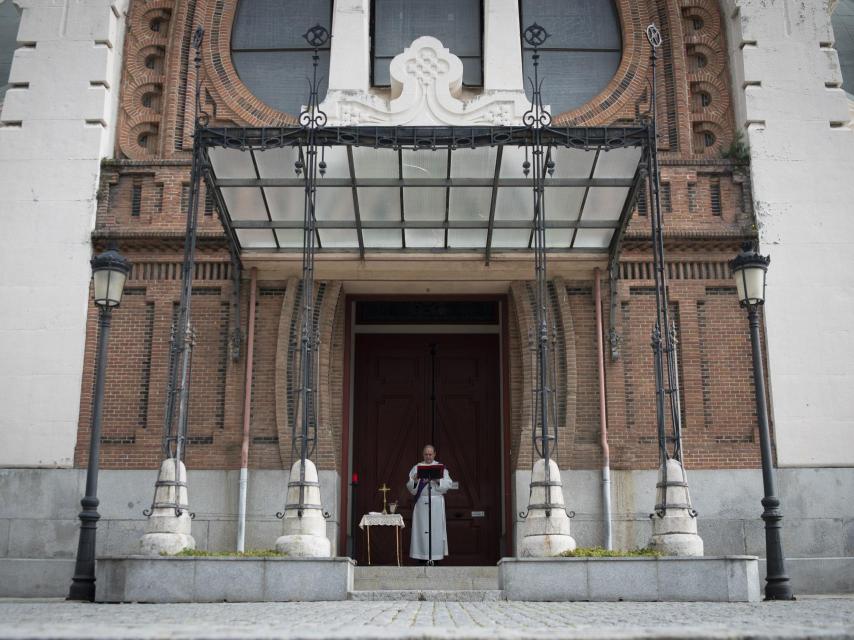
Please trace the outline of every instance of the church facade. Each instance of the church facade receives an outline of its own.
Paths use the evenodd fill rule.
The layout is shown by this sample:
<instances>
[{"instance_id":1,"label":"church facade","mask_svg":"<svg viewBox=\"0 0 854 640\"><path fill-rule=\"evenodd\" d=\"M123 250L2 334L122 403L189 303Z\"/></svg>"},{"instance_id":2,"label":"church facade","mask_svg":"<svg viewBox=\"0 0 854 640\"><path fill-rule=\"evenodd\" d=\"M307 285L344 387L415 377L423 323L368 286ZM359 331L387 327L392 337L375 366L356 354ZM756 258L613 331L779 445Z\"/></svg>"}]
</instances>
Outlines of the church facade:
<instances>
[{"instance_id":1,"label":"church facade","mask_svg":"<svg viewBox=\"0 0 854 640\"><path fill-rule=\"evenodd\" d=\"M320 105L331 128L390 128L427 139L449 128L499 132L519 125L531 102L534 52L519 35L536 22L552 36L539 50L543 98L555 127L587 132L592 142L582 151L556 154L556 185L545 197L555 223L547 238L558 462L574 537L582 547L602 545L605 517L610 517L616 548L640 548L648 543L659 459L651 334L656 314L649 199L639 149L608 147L601 131L626 131L650 121L650 52L644 28L654 22L662 33L655 84L666 275L677 347L684 460L706 554L763 554L759 444L748 327L727 265L743 242L757 240L772 257L764 329L787 553L795 558L853 558L854 513L842 497L854 491L854 408L846 398L853 344L843 328L852 288L846 265L852 229L844 210L854 192L844 177L854 164L850 118L826 3L681 0L550 2L487 0L480 2L136 0L68 7L60 17L45 3L25 2L2 116L6 150L37 149L18 164L4 156L16 233L36 247L44 233L56 249L28 287L59 296L62 311L41 300L25 311L34 335L8 312L6 335L32 341L6 365L8 415L1 463L10 488L39 487L44 508L36 518L7 513L7 558L63 558L74 553L76 495L65 484L87 465L98 313L87 300L88 256L115 245L133 264L121 306L113 315L101 444L102 550L130 554L143 532L162 447L172 332L179 312L186 215L195 187L190 175L198 83L205 125L239 141L210 145L201 191L192 294L193 348L186 466L197 546L213 550L233 549L237 526L237 486L245 424L250 435L246 548L270 548L279 534L298 415L295 373L300 333L303 199L294 170L300 152L254 148L249 136L296 127L309 92L313 53L301 36L318 23L333 35L319 51ZM478 566L517 554L532 465L535 311L531 194L523 169L528 147L467 147L460 133L445 149L417 142L384 150L379 143L329 145L318 187L314 317L318 338L316 463L333 554L368 559L359 518L382 507L384 485L406 520L412 510L404 483L423 446L430 442L460 487L446 496L450 563ZM44 81L75 59L86 63L69 70L68 105L45 102ZM51 196L30 198L24 185L53 157ZM604 466L610 470L611 514L601 498ZM810 560L792 570L815 576L822 560ZM392 562L390 547L373 550L375 562ZM204 28L196 66L192 35ZM48 231L26 220L31 214L50 221ZM54 532L47 539L27 533L40 527Z\"/></svg>"}]
</instances>

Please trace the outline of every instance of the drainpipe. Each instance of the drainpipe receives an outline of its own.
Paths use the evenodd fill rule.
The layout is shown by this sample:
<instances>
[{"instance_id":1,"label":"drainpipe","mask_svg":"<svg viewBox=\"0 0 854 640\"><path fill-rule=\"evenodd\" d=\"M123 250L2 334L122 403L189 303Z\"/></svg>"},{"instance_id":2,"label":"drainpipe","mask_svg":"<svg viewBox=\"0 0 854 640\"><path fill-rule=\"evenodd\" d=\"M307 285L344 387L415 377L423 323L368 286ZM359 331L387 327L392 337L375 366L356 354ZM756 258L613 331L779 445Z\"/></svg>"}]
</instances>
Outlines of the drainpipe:
<instances>
[{"instance_id":1,"label":"drainpipe","mask_svg":"<svg viewBox=\"0 0 854 640\"><path fill-rule=\"evenodd\" d=\"M254 353L254 332L256 297L257 268L253 267L250 272L249 308L246 355L246 365L244 399L243 416L243 437L241 451L241 463L239 485L239 497L237 543L237 552L245 552L246 501L247 497L249 441L251 409L253 357Z\"/></svg>"},{"instance_id":2,"label":"drainpipe","mask_svg":"<svg viewBox=\"0 0 854 640\"><path fill-rule=\"evenodd\" d=\"M610 479L610 464L609 447L607 437L607 420L604 359L604 347L602 323L602 304L600 280L600 268L595 268L594 273L594 284L596 319L597 350L599 383L600 417L600 440L603 458L602 467L603 536L605 549L612 550L612 541Z\"/></svg>"}]
</instances>

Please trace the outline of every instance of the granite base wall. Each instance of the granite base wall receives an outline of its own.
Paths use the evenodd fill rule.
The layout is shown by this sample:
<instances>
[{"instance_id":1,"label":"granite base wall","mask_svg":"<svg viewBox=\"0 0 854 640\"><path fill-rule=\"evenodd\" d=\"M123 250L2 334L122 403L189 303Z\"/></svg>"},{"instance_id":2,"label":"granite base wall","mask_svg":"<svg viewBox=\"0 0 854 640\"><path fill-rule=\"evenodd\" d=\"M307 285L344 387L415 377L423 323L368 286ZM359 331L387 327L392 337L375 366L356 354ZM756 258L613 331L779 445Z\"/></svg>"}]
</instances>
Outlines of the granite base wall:
<instances>
[{"instance_id":1,"label":"granite base wall","mask_svg":"<svg viewBox=\"0 0 854 640\"><path fill-rule=\"evenodd\" d=\"M80 502L85 484L85 469L0 469L0 596L63 596L67 591L77 544ZM784 517L783 544L796 593L854 593L854 475L853 468L778 469L778 481ZM757 470L689 471L689 482L707 555L764 555L764 531L761 519L761 473ZM155 479L155 471L101 471L99 486L101 520L98 527L97 550L98 556L135 555L146 521L141 512L150 505ZM190 471L189 478L190 508L196 513L192 531L199 549L226 551L235 548L239 471ZM650 535L650 520L656 476L653 471L613 471L612 480L614 546L621 548L645 547ZM271 548L282 531L282 522L274 517L282 507L287 471L250 471L246 539L246 549ZM567 506L578 514L572 519L572 534L582 547L602 544L601 488L599 471L566 471L562 473ZM337 548L339 520L338 473L320 471L322 502L331 515L326 529L336 555L342 553ZM527 471L514 473L514 514L524 510L527 503ZM760 559L759 576L764 579L764 565Z\"/></svg>"},{"instance_id":2,"label":"granite base wall","mask_svg":"<svg viewBox=\"0 0 854 640\"><path fill-rule=\"evenodd\" d=\"M777 470L777 482L783 516L783 543L786 556L801 558L823 558L854 557L854 505L849 498L854 495L854 468L785 468ZM704 542L706 555L747 555L765 557L764 524L761 519L762 478L760 470L694 470L686 470L693 504L698 513L698 531ZM647 546L651 533L649 514L653 511L657 475L655 471L611 471L612 528L614 548L638 548ZM571 522L571 531L579 546L601 546L603 542L602 490L600 470L562 471L564 498L568 509L577 513ZM522 520L516 515L527 510L530 471L516 471L514 479L514 507L517 551Z\"/></svg>"},{"instance_id":3,"label":"granite base wall","mask_svg":"<svg viewBox=\"0 0 854 640\"><path fill-rule=\"evenodd\" d=\"M77 549L80 503L85 487L85 469L0 469L0 558L74 559ZM98 495L100 501L96 553L100 556L137 554L147 520L143 513L151 504L157 471L105 470L100 472ZM221 471L189 470L188 475L189 506L195 517L192 524L192 532L198 549L222 551L236 549L239 470ZM247 501L246 549L271 549L284 532L282 523L275 514L283 510L288 477L288 471L250 470ZM337 554L338 524L338 473L331 471L319 471L323 507L332 515L327 522L327 535L332 543L333 555Z\"/></svg>"}]
</instances>

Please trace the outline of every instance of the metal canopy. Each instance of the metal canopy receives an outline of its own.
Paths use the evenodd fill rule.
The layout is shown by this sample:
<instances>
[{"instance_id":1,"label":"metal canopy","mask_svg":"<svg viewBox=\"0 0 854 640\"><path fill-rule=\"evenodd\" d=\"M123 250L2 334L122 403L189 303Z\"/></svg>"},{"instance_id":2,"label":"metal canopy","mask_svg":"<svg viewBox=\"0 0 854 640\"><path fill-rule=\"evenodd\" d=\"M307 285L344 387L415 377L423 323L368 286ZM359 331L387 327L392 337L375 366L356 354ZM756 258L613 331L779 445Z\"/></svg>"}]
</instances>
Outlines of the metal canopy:
<instances>
[{"instance_id":1,"label":"metal canopy","mask_svg":"<svg viewBox=\"0 0 854 640\"><path fill-rule=\"evenodd\" d=\"M319 250L371 252L388 251L483 251L488 261L491 251L530 251L533 237L532 179L528 170L531 129L524 127L323 127L314 130L321 159L321 176L317 178L316 215L317 240ZM545 178L546 248L553 252L613 253L632 210L642 176L648 142L646 126L589 128L549 127L541 131L555 170ZM295 169L304 165L305 127L200 129L205 176L219 206L226 231L242 252L297 252L303 249L305 174Z\"/></svg>"}]
</instances>

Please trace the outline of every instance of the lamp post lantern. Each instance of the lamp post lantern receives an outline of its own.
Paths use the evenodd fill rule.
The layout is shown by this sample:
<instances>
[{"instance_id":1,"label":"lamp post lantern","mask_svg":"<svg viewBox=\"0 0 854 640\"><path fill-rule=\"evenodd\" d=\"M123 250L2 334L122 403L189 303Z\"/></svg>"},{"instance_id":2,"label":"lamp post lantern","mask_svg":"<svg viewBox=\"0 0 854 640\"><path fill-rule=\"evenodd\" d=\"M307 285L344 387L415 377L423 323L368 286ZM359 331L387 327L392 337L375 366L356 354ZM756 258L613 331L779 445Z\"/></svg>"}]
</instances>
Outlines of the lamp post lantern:
<instances>
[{"instance_id":1,"label":"lamp post lantern","mask_svg":"<svg viewBox=\"0 0 854 640\"><path fill-rule=\"evenodd\" d=\"M81 501L82 509L79 515L81 523L75 570L68 596L69 600L93 601L95 596L95 548L97 523L99 519L97 491L101 423L106 367L106 357L112 310L120 305L125 282L130 271L130 263L116 250L108 250L92 259L94 301L99 310L99 335L95 369L96 379L92 414L85 494Z\"/></svg>"},{"instance_id":2,"label":"lamp post lantern","mask_svg":"<svg viewBox=\"0 0 854 640\"><path fill-rule=\"evenodd\" d=\"M765 526L767 569L765 593L765 600L793 600L794 596L786 570L780 534L782 514L779 508L780 501L776 494L767 409L767 402L760 342L758 308L764 304L766 277L770 258L759 254L751 242L745 242L738 256L729 263L736 283L740 305L747 309L750 329L755 390L760 441L764 495L762 502L764 509L762 516Z\"/></svg>"}]
</instances>

